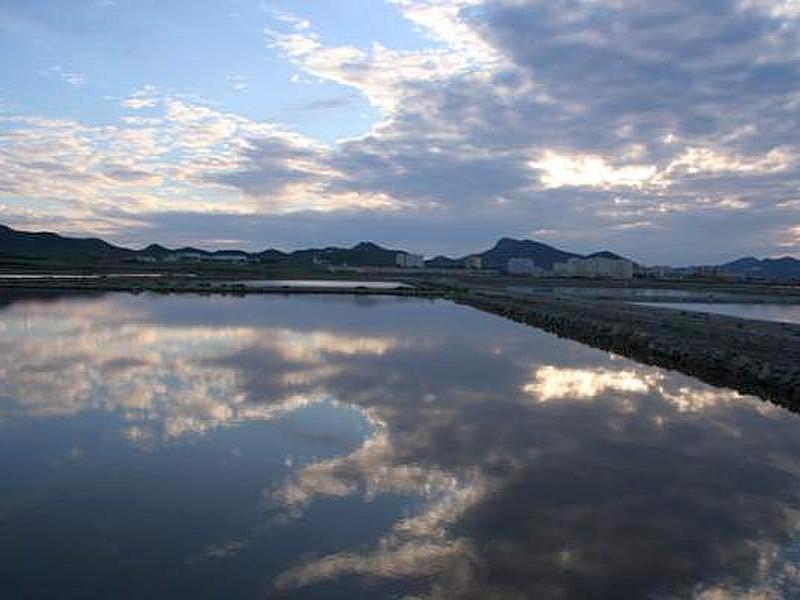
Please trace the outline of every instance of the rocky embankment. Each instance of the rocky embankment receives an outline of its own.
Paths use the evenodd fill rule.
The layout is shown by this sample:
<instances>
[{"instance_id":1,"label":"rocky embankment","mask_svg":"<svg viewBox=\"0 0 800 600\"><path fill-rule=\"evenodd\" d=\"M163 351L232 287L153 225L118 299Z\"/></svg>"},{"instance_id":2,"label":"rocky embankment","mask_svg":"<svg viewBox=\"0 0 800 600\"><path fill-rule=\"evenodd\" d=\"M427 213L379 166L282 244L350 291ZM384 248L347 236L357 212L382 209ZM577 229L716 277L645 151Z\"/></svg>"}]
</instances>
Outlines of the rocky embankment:
<instances>
[{"instance_id":1,"label":"rocky embankment","mask_svg":"<svg viewBox=\"0 0 800 600\"><path fill-rule=\"evenodd\" d=\"M729 317L630 304L618 301L579 300L545 295L521 298L474 291L453 296L454 301L540 328L558 335L646 363L680 371L712 384L728 387L769 399L794 410L800 410L800 325L754 321Z\"/></svg>"}]
</instances>

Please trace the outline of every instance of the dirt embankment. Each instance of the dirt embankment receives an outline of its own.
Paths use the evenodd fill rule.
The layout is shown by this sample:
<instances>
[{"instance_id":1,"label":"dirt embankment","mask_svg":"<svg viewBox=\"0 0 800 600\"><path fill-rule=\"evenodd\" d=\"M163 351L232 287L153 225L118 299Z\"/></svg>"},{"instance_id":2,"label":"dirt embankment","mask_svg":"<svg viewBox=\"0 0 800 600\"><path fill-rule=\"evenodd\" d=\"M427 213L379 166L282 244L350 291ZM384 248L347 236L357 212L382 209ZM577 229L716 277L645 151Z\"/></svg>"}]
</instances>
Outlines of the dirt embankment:
<instances>
[{"instance_id":1,"label":"dirt embankment","mask_svg":"<svg viewBox=\"0 0 800 600\"><path fill-rule=\"evenodd\" d=\"M800 325L752 321L723 316L596 300L579 300L542 296L519 298L488 295L474 291L454 296L453 301L495 314L646 363L680 371L712 384L724 386L772 400L794 410L800 409Z\"/></svg>"}]
</instances>

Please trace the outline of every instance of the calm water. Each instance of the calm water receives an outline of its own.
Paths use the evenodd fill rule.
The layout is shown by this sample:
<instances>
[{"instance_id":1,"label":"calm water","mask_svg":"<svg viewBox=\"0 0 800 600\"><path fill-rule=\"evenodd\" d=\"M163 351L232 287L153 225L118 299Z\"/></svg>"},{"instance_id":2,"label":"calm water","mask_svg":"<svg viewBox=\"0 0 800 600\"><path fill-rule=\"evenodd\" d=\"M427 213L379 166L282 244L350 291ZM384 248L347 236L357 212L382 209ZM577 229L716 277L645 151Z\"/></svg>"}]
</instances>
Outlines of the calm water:
<instances>
[{"instance_id":1,"label":"calm water","mask_svg":"<svg viewBox=\"0 0 800 600\"><path fill-rule=\"evenodd\" d=\"M508 286L508 291L524 294L533 294L552 293L564 296L576 296L580 297L624 299L644 299L656 297L670 298L701 299L707 298L709 294L704 292L682 289L654 288L627 288L619 287L609 288L590 286L585 287L575 286Z\"/></svg>"},{"instance_id":2,"label":"calm water","mask_svg":"<svg viewBox=\"0 0 800 600\"><path fill-rule=\"evenodd\" d=\"M726 598L753 593L796 598L800 591L800 426L797 416L771 404L611 356L466 307L417 299L353 297L222 297L106 295L17 302L5 297L0 310L0 597L333 598L431 597L442 598Z\"/></svg>"},{"instance_id":3,"label":"calm water","mask_svg":"<svg viewBox=\"0 0 800 600\"><path fill-rule=\"evenodd\" d=\"M356 288L379 289L394 289L398 288L411 287L407 284L396 282L372 281L332 280L237 280L226 283L240 284L252 288L290 287L301 288Z\"/></svg>"},{"instance_id":4,"label":"calm water","mask_svg":"<svg viewBox=\"0 0 800 600\"><path fill-rule=\"evenodd\" d=\"M800 305L778 304L755 304L733 303L690 303L681 302L677 303L643 303L661 307L700 312L719 314L749 319L800 324Z\"/></svg>"},{"instance_id":5,"label":"calm water","mask_svg":"<svg viewBox=\"0 0 800 600\"><path fill-rule=\"evenodd\" d=\"M26 274L4 273L0 272L0 279L34 280L43 279L90 279L113 278L149 278L164 277L163 273L119 273L97 274L64 274L48 273ZM194 276L189 274L181 274L181 276Z\"/></svg>"}]
</instances>

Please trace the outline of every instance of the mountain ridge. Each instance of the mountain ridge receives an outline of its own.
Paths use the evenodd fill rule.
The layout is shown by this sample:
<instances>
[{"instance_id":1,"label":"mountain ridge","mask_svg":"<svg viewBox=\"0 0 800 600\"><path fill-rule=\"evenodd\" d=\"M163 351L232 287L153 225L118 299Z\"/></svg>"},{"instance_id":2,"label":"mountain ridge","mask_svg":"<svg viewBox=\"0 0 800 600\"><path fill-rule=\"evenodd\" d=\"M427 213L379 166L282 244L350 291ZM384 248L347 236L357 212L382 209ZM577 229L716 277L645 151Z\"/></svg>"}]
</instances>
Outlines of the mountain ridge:
<instances>
[{"instance_id":1,"label":"mountain ridge","mask_svg":"<svg viewBox=\"0 0 800 600\"><path fill-rule=\"evenodd\" d=\"M722 270L730 274L757 277L762 277L768 279L800 279L800 260L790 256L786 256L777 258L769 258L759 259L752 256L748 256L730 262L720 266Z\"/></svg>"},{"instance_id":2,"label":"mountain ridge","mask_svg":"<svg viewBox=\"0 0 800 600\"><path fill-rule=\"evenodd\" d=\"M22 231L0 224L0 256L9 259L49 259L95 261L135 260L146 257L162 260L168 257L176 257L182 253L191 253L209 257L244 256L260 262L306 264L347 264L351 266L395 266L396 253L411 253L405 250L391 249L370 241L362 241L350 247L332 246L302 249L288 252L272 248L251 252L235 249L205 250L188 246L175 250L157 243L152 243L139 250L118 246L96 237L71 237L48 231ZM467 258L479 256L485 269L505 268L510 258L529 258L542 268L551 269L555 262L566 262L570 258L584 258L599 257L620 259L624 257L608 249L584 255L568 251L535 240L501 237L490 249L456 258L439 255L425 261L427 268L457 268L465 266ZM759 259L751 255L717 266L724 272L736 275L777 279L800 279L800 260L790 256Z\"/></svg>"}]
</instances>

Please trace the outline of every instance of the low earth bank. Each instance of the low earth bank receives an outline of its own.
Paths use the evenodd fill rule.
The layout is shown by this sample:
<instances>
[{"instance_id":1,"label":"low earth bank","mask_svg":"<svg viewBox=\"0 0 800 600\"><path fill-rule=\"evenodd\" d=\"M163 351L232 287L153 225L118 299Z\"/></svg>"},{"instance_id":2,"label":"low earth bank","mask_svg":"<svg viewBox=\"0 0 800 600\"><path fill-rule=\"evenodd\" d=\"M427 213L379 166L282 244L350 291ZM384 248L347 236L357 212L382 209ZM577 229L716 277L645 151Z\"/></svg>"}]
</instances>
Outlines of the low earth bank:
<instances>
[{"instance_id":1,"label":"low earth bank","mask_svg":"<svg viewBox=\"0 0 800 600\"><path fill-rule=\"evenodd\" d=\"M635 305L617 301L579 300L541 296L516 298L472 291L452 296L455 302L537 327L556 334L645 363L680 371L712 384L729 387L741 392L760 396L795 410L800 410L800 325L755 321L724 316Z\"/></svg>"}]
</instances>

